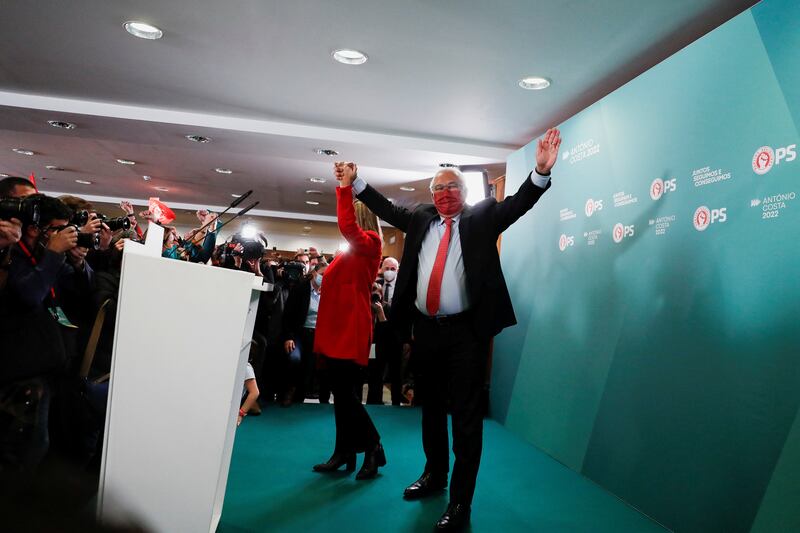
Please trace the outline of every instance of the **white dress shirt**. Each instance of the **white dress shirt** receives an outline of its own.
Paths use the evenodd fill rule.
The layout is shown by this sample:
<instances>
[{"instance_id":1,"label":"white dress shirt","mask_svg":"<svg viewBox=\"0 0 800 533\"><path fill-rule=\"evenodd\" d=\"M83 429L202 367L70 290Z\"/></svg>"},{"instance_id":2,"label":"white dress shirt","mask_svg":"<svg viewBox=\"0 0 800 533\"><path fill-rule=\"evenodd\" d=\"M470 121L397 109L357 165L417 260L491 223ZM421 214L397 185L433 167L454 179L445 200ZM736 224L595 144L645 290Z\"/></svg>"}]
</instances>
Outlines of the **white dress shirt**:
<instances>
[{"instance_id":1,"label":"white dress shirt","mask_svg":"<svg viewBox=\"0 0 800 533\"><path fill-rule=\"evenodd\" d=\"M440 303L437 316L443 316L457 314L470 309L466 287L466 279L458 224L460 220L460 214L453 218L446 262L444 268L440 293ZM416 294L416 307L423 315L428 315L426 302L428 286L439 245L446 228L444 217L439 216L432 221L422 242L418 258L418 270ZM534 171L530 176L532 183L541 188L546 188L550 180L550 176L543 176ZM359 195L366 187L366 182L360 177L356 177L352 184L354 193Z\"/></svg>"}]
</instances>

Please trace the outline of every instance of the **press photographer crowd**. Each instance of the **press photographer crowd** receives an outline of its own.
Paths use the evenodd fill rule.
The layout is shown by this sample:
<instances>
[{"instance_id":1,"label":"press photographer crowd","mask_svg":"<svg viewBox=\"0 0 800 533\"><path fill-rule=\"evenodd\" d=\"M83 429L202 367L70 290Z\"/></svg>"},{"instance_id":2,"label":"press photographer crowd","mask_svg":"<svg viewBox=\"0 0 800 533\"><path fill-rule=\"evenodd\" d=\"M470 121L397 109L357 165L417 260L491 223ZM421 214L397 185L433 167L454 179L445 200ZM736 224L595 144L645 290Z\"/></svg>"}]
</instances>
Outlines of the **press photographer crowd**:
<instances>
[{"instance_id":1,"label":"press photographer crowd","mask_svg":"<svg viewBox=\"0 0 800 533\"><path fill-rule=\"evenodd\" d=\"M64 464L96 475L99 470L124 243L128 241L144 242L150 224L164 226L162 257L251 272L273 287L260 298L238 423L248 415L258 415L269 403L281 408L306 401L332 402L324 360L313 353L317 312L323 292L325 271L333 257L310 247L287 257L268 246L266 235L238 232L222 243L217 243L223 219L208 210L197 211L198 227L182 235L168 223L169 208L157 202L137 215L130 202L121 201L119 213L100 213L89 201L73 196L52 197L39 193L29 179L10 177L0 181L0 416L0 474L33 473L48 463ZM394 258L385 257L372 288L374 339L371 358L361 381L368 385L367 403L384 404L384 383L388 383L392 405L413 404L413 381L407 364L410 348L399 340L388 321L391 298L399 264ZM188 406L165 406L172 416Z\"/></svg>"}]
</instances>

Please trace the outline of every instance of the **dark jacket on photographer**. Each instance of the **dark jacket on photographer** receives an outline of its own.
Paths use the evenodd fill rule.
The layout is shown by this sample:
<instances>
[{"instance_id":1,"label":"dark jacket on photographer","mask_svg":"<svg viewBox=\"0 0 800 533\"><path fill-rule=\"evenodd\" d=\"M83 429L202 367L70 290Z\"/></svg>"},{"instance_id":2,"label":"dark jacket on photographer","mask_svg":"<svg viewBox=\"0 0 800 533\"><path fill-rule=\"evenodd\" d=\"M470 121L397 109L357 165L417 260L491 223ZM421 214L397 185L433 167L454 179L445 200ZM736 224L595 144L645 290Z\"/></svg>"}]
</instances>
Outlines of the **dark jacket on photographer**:
<instances>
[{"instance_id":1,"label":"dark jacket on photographer","mask_svg":"<svg viewBox=\"0 0 800 533\"><path fill-rule=\"evenodd\" d=\"M304 279L294 286L289 293L285 306L282 319L282 329L281 338L282 342L289 340L297 340L303 330L309 310L311 294L311 280Z\"/></svg>"},{"instance_id":2,"label":"dark jacket on photographer","mask_svg":"<svg viewBox=\"0 0 800 533\"><path fill-rule=\"evenodd\" d=\"M53 252L42 247L32 252L21 244L12 247L6 290L0 306L0 380L4 383L25 378L64 371L71 359L77 357L77 349L75 345L75 328L70 326L69 318L63 311L65 296L83 293L88 294L88 286L92 273L87 263L84 271L79 273L65 261L65 254ZM57 316L60 309L62 317Z\"/></svg>"}]
</instances>

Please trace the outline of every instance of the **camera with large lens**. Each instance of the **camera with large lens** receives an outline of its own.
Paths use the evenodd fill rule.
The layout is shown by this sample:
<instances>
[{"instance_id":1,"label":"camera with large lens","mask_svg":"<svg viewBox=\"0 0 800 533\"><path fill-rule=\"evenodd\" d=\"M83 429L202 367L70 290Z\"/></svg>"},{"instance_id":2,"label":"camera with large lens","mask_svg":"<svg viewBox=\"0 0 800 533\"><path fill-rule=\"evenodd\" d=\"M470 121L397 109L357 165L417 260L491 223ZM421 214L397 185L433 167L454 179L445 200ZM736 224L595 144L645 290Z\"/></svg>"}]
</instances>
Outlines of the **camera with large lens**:
<instances>
[{"instance_id":1,"label":"camera with large lens","mask_svg":"<svg viewBox=\"0 0 800 533\"><path fill-rule=\"evenodd\" d=\"M126 230L131 229L131 220L127 217L122 217L110 218L104 215L98 214L99 218L108 226L111 231Z\"/></svg>"},{"instance_id":2,"label":"camera with large lens","mask_svg":"<svg viewBox=\"0 0 800 533\"><path fill-rule=\"evenodd\" d=\"M15 218L19 220L25 226L34 224L38 224L40 217L40 212L39 203L37 198L5 198L0 200L0 219L5 220L9 220Z\"/></svg>"},{"instance_id":3,"label":"camera with large lens","mask_svg":"<svg viewBox=\"0 0 800 533\"><path fill-rule=\"evenodd\" d=\"M76 246L91 249L97 250L100 246L100 233L86 233L80 232L78 227L75 223L71 225L78 231L77 242Z\"/></svg>"},{"instance_id":4,"label":"camera with large lens","mask_svg":"<svg viewBox=\"0 0 800 533\"><path fill-rule=\"evenodd\" d=\"M305 267L301 262L291 261L286 263L283 267L283 274L286 279L290 281L299 281L303 276L305 272Z\"/></svg>"},{"instance_id":5,"label":"camera with large lens","mask_svg":"<svg viewBox=\"0 0 800 533\"><path fill-rule=\"evenodd\" d=\"M74 225L78 227L82 227L86 225L89 221L89 212L86 210L80 210L74 212L70 220L70 224Z\"/></svg>"},{"instance_id":6,"label":"camera with large lens","mask_svg":"<svg viewBox=\"0 0 800 533\"><path fill-rule=\"evenodd\" d=\"M235 234L232 238L229 246L232 250L238 243L243 247L241 252L234 250L231 251L231 255L236 256L242 256L243 261L247 261L261 258L267 246L266 239L262 234L256 238L244 237L239 234Z\"/></svg>"}]
</instances>

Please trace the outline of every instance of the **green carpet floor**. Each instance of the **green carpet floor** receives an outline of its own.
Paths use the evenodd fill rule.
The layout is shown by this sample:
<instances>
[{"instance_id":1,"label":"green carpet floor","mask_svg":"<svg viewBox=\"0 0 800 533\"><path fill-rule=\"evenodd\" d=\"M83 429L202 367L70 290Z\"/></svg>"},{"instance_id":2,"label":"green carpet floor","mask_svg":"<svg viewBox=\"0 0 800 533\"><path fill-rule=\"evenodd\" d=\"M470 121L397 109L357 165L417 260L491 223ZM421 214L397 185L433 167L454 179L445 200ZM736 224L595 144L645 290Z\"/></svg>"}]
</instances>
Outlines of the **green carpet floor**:
<instances>
[{"instance_id":1,"label":"green carpet floor","mask_svg":"<svg viewBox=\"0 0 800 533\"><path fill-rule=\"evenodd\" d=\"M260 417L248 417L238 429L219 533L261 532L429 532L447 505L447 493L422 501L407 502L401 498L404 487L418 477L424 465L420 434L420 410L408 408L369 406L369 411L382 437L388 462L375 480L355 481L353 473L319 474L312 472L311 465L328 459L334 443L333 409L330 405L306 404L286 409L268 406ZM661 532L665 530L615 497L508 432L496 422L487 419L485 425L484 452L473 507L471 531L476 532Z\"/></svg>"}]
</instances>

